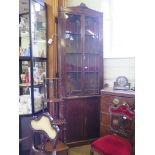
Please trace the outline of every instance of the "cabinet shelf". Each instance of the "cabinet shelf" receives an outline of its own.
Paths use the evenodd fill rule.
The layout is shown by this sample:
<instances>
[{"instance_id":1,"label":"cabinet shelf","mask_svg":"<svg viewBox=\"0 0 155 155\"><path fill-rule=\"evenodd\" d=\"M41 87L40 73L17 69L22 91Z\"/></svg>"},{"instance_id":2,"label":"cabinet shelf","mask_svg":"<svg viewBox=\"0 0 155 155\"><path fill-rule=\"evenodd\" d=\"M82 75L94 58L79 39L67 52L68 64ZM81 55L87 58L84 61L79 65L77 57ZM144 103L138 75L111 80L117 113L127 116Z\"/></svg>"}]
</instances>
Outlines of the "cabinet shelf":
<instances>
[{"instance_id":1,"label":"cabinet shelf","mask_svg":"<svg viewBox=\"0 0 155 155\"><path fill-rule=\"evenodd\" d=\"M21 61L30 61L31 59L31 57L29 56L20 56L19 59Z\"/></svg>"},{"instance_id":2,"label":"cabinet shelf","mask_svg":"<svg viewBox=\"0 0 155 155\"><path fill-rule=\"evenodd\" d=\"M43 87L43 81L42 83L36 84L34 84L35 89L37 87Z\"/></svg>"},{"instance_id":3,"label":"cabinet shelf","mask_svg":"<svg viewBox=\"0 0 155 155\"><path fill-rule=\"evenodd\" d=\"M46 43L46 40L34 40L33 43L38 43L36 42L42 43Z\"/></svg>"},{"instance_id":4,"label":"cabinet shelf","mask_svg":"<svg viewBox=\"0 0 155 155\"><path fill-rule=\"evenodd\" d=\"M35 61L46 61L47 59L47 57L33 57L32 59Z\"/></svg>"},{"instance_id":5,"label":"cabinet shelf","mask_svg":"<svg viewBox=\"0 0 155 155\"><path fill-rule=\"evenodd\" d=\"M64 53L69 55L70 54L82 54L82 52L76 52L72 51L74 52L66 52Z\"/></svg>"},{"instance_id":6,"label":"cabinet shelf","mask_svg":"<svg viewBox=\"0 0 155 155\"><path fill-rule=\"evenodd\" d=\"M82 35L80 33L72 32L65 32L65 34L78 35Z\"/></svg>"},{"instance_id":7,"label":"cabinet shelf","mask_svg":"<svg viewBox=\"0 0 155 155\"><path fill-rule=\"evenodd\" d=\"M24 56L20 56L19 59L21 61L30 61L32 59L37 61L44 60L46 61L48 59L45 57L36 57Z\"/></svg>"},{"instance_id":8,"label":"cabinet shelf","mask_svg":"<svg viewBox=\"0 0 155 155\"><path fill-rule=\"evenodd\" d=\"M67 69L66 73L81 73L83 71L68 71Z\"/></svg>"},{"instance_id":9,"label":"cabinet shelf","mask_svg":"<svg viewBox=\"0 0 155 155\"><path fill-rule=\"evenodd\" d=\"M100 55L100 52L85 52L84 50L84 54L87 55Z\"/></svg>"},{"instance_id":10,"label":"cabinet shelf","mask_svg":"<svg viewBox=\"0 0 155 155\"><path fill-rule=\"evenodd\" d=\"M45 102L54 103L59 102L63 102L63 99L57 98L53 98L55 99L48 99L42 100Z\"/></svg>"},{"instance_id":11,"label":"cabinet shelf","mask_svg":"<svg viewBox=\"0 0 155 155\"><path fill-rule=\"evenodd\" d=\"M96 37L98 38L98 35L96 34L85 34L85 36L89 36L97 38Z\"/></svg>"},{"instance_id":12,"label":"cabinet shelf","mask_svg":"<svg viewBox=\"0 0 155 155\"><path fill-rule=\"evenodd\" d=\"M20 83L19 86L22 87L30 87L31 85L31 83Z\"/></svg>"}]
</instances>

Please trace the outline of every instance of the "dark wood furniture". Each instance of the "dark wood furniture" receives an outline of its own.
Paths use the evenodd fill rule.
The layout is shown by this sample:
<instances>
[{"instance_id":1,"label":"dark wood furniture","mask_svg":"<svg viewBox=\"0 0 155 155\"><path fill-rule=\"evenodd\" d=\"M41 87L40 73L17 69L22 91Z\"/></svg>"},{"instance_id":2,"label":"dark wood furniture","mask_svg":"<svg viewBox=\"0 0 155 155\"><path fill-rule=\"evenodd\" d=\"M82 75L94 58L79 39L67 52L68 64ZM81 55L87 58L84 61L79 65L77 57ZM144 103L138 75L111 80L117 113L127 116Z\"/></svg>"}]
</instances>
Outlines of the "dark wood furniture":
<instances>
[{"instance_id":1,"label":"dark wood furniture","mask_svg":"<svg viewBox=\"0 0 155 155\"><path fill-rule=\"evenodd\" d=\"M31 128L33 132L32 141L32 146L30 154L33 155L34 153L47 154L57 155L61 154L68 155L68 151L69 147L60 141L59 140L60 129L59 129L58 125L56 125L54 119L53 118L47 111L46 113L42 113L41 115L37 117L38 116L33 116L31 120ZM37 145L35 141L36 136L36 132L40 138L40 143L38 144Z\"/></svg>"},{"instance_id":2,"label":"dark wood furniture","mask_svg":"<svg viewBox=\"0 0 155 155\"><path fill-rule=\"evenodd\" d=\"M94 153L94 150L101 154L108 155L130 155L132 154L132 150L131 139L134 128L134 124L135 114L134 110L131 110L130 106L126 103L122 103L124 104L111 104L109 107L109 117L110 115L109 130L110 132L106 135L101 137L94 141L91 145L91 152L90 150L91 155L95 154Z\"/></svg>"},{"instance_id":3,"label":"dark wood furniture","mask_svg":"<svg viewBox=\"0 0 155 155\"><path fill-rule=\"evenodd\" d=\"M66 121L64 115L64 102L62 94L62 90L61 79L56 77L54 78L45 78L44 81L44 91L45 89L44 96L44 103L49 103L49 111L52 116L54 119L54 123L59 126L61 132L60 132L59 136L59 140L64 141L62 142L66 143ZM48 94L46 91L48 87L49 93L49 97Z\"/></svg>"},{"instance_id":4,"label":"dark wood furniture","mask_svg":"<svg viewBox=\"0 0 155 155\"><path fill-rule=\"evenodd\" d=\"M56 147L58 136L58 134L60 131L59 127L53 123L53 119L49 113L43 113L38 117L34 116L31 121L31 128L33 132L32 143L31 153L29 154L33 155L34 153L45 154L46 151L45 146L47 143L48 142L50 143L52 150L51 148L52 155L56 155ZM36 146L34 141L35 137L35 133L38 133L40 137L41 141L41 144L37 146Z\"/></svg>"},{"instance_id":5,"label":"dark wood furniture","mask_svg":"<svg viewBox=\"0 0 155 155\"><path fill-rule=\"evenodd\" d=\"M133 109L135 108L135 95L134 91L127 91L117 90L113 90L113 88L106 88L101 90L101 100L100 111L101 109L100 114L100 135L102 136L107 134L108 132L109 134L109 119L110 121L109 112L109 107L112 103L113 104L119 105L125 103L129 104L130 108Z\"/></svg>"},{"instance_id":6,"label":"dark wood furniture","mask_svg":"<svg viewBox=\"0 0 155 155\"><path fill-rule=\"evenodd\" d=\"M43 89L43 79L47 76L48 60L47 55L48 57L47 46L47 39L46 8L46 4L41 0L27 0L23 1L19 0L19 9L20 7L19 14L19 139L25 139L25 137L29 137L31 134L30 124L31 116L35 114L39 114L43 108L42 99L44 90ZM20 154L24 154L24 152L30 149L30 144L29 140L24 140L20 145ZM45 110L49 106L45 105Z\"/></svg>"},{"instance_id":7,"label":"dark wood furniture","mask_svg":"<svg viewBox=\"0 0 155 155\"><path fill-rule=\"evenodd\" d=\"M60 8L59 12L58 21L58 63L59 77L62 78L63 94L64 98L65 116L67 123L67 143L74 143L78 141L83 141L91 139L99 136L99 108L100 90L103 84L103 49L102 26L103 14L88 8L82 3L81 5L76 7Z\"/></svg>"},{"instance_id":8,"label":"dark wood furniture","mask_svg":"<svg viewBox=\"0 0 155 155\"><path fill-rule=\"evenodd\" d=\"M77 98L73 98L65 101L65 112L67 123L67 142L69 142L73 145L76 144L75 142L79 143L86 142L90 139L92 139L98 137L99 137L99 101L100 103L99 97L95 96L97 97L93 97Z\"/></svg>"},{"instance_id":9,"label":"dark wood furniture","mask_svg":"<svg viewBox=\"0 0 155 155\"><path fill-rule=\"evenodd\" d=\"M106 88L101 90L101 97L100 114L100 136L103 136L108 134L110 130L110 125L109 127L110 122L109 107L109 106L114 105L118 106L119 105L124 104L128 104L131 110L134 110L135 108L135 92L131 90L127 91L119 90L113 90L113 88ZM133 148L134 146L134 131L133 129L131 144L132 143Z\"/></svg>"}]
</instances>

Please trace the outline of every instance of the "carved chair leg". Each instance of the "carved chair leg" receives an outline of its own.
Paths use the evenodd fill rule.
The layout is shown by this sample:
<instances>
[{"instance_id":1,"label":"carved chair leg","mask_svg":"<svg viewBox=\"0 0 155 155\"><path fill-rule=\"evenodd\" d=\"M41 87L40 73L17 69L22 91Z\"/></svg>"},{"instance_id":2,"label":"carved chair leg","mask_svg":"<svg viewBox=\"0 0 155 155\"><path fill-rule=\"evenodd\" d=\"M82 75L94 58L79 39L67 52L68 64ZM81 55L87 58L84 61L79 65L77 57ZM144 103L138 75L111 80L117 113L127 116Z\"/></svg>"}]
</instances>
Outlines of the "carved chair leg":
<instances>
[{"instance_id":1,"label":"carved chair leg","mask_svg":"<svg viewBox=\"0 0 155 155\"><path fill-rule=\"evenodd\" d=\"M51 155L56 155L56 149L53 150Z\"/></svg>"},{"instance_id":2,"label":"carved chair leg","mask_svg":"<svg viewBox=\"0 0 155 155\"><path fill-rule=\"evenodd\" d=\"M30 155L33 155L33 150L31 148L30 153Z\"/></svg>"},{"instance_id":3,"label":"carved chair leg","mask_svg":"<svg viewBox=\"0 0 155 155\"><path fill-rule=\"evenodd\" d=\"M90 149L90 155L94 155L94 151L92 147Z\"/></svg>"}]
</instances>

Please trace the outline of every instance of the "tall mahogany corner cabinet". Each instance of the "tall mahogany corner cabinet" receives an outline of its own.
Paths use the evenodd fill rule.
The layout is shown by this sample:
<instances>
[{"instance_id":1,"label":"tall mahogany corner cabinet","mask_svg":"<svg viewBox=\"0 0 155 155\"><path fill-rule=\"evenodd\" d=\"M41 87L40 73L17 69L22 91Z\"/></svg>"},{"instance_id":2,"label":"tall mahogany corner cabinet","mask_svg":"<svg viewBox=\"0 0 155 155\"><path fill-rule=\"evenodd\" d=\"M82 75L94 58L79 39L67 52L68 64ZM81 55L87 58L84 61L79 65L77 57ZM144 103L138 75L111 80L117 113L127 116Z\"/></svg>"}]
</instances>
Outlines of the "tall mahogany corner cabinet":
<instances>
[{"instance_id":1,"label":"tall mahogany corner cabinet","mask_svg":"<svg viewBox=\"0 0 155 155\"><path fill-rule=\"evenodd\" d=\"M100 132L99 130L100 118L100 91L103 85L103 14L97 11L88 8L85 4L81 3L80 5L75 7L61 8L59 9L58 24L58 63L59 77L61 77L62 81L64 100L64 106L65 116L67 123L67 144L77 144L81 142L88 142L93 139L99 136Z\"/></svg>"}]
</instances>

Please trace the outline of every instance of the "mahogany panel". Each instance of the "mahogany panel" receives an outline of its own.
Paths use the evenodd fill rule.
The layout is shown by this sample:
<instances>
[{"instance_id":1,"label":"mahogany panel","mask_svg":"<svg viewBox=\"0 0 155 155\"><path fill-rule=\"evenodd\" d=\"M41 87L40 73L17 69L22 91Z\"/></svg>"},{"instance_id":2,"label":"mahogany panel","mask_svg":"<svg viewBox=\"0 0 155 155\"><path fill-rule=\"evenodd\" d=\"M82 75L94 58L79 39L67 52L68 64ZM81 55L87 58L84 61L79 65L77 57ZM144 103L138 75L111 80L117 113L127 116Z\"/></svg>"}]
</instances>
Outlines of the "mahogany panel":
<instances>
[{"instance_id":1,"label":"mahogany panel","mask_svg":"<svg viewBox=\"0 0 155 155\"><path fill-rule=\"evenodd\" d=\"M69 100L65 100L65 117L67 122L66 127L67 125L67 142L73 141L77 141L83 139L83 100L81 99L75 100L77 99L73 99Z\"/></svg>"},{"instance_id":2,"label":"mahogany panel","mask_svg":"<svg viewBox=\"0 0 155 155\"><path fill-rule=\"evenodd\" d=\"M96 97L92 98L88 98L87 101L84 106L85 106L84 109L85 116L84 117L84 135L85 139L87 139L99 137L99 126L100 126L99 122L100 118L99 120L100 116L100 106L99 108L100 104L99 104L100 102L99 97Z\"/></svg>"},{"instance_id":3,"label":"mahogany panel","mask_svg":"<svg viewBox=\"0 0 155 155\"><path fill-rule=\"evenodd\" d=\"M71 99L65 99L65 116L67 124L67 143L75 143L79 141L84 141L99 137L100 133L100 96L95 96L93 97L87 97Z\"/></svg>"}]
</instances>

